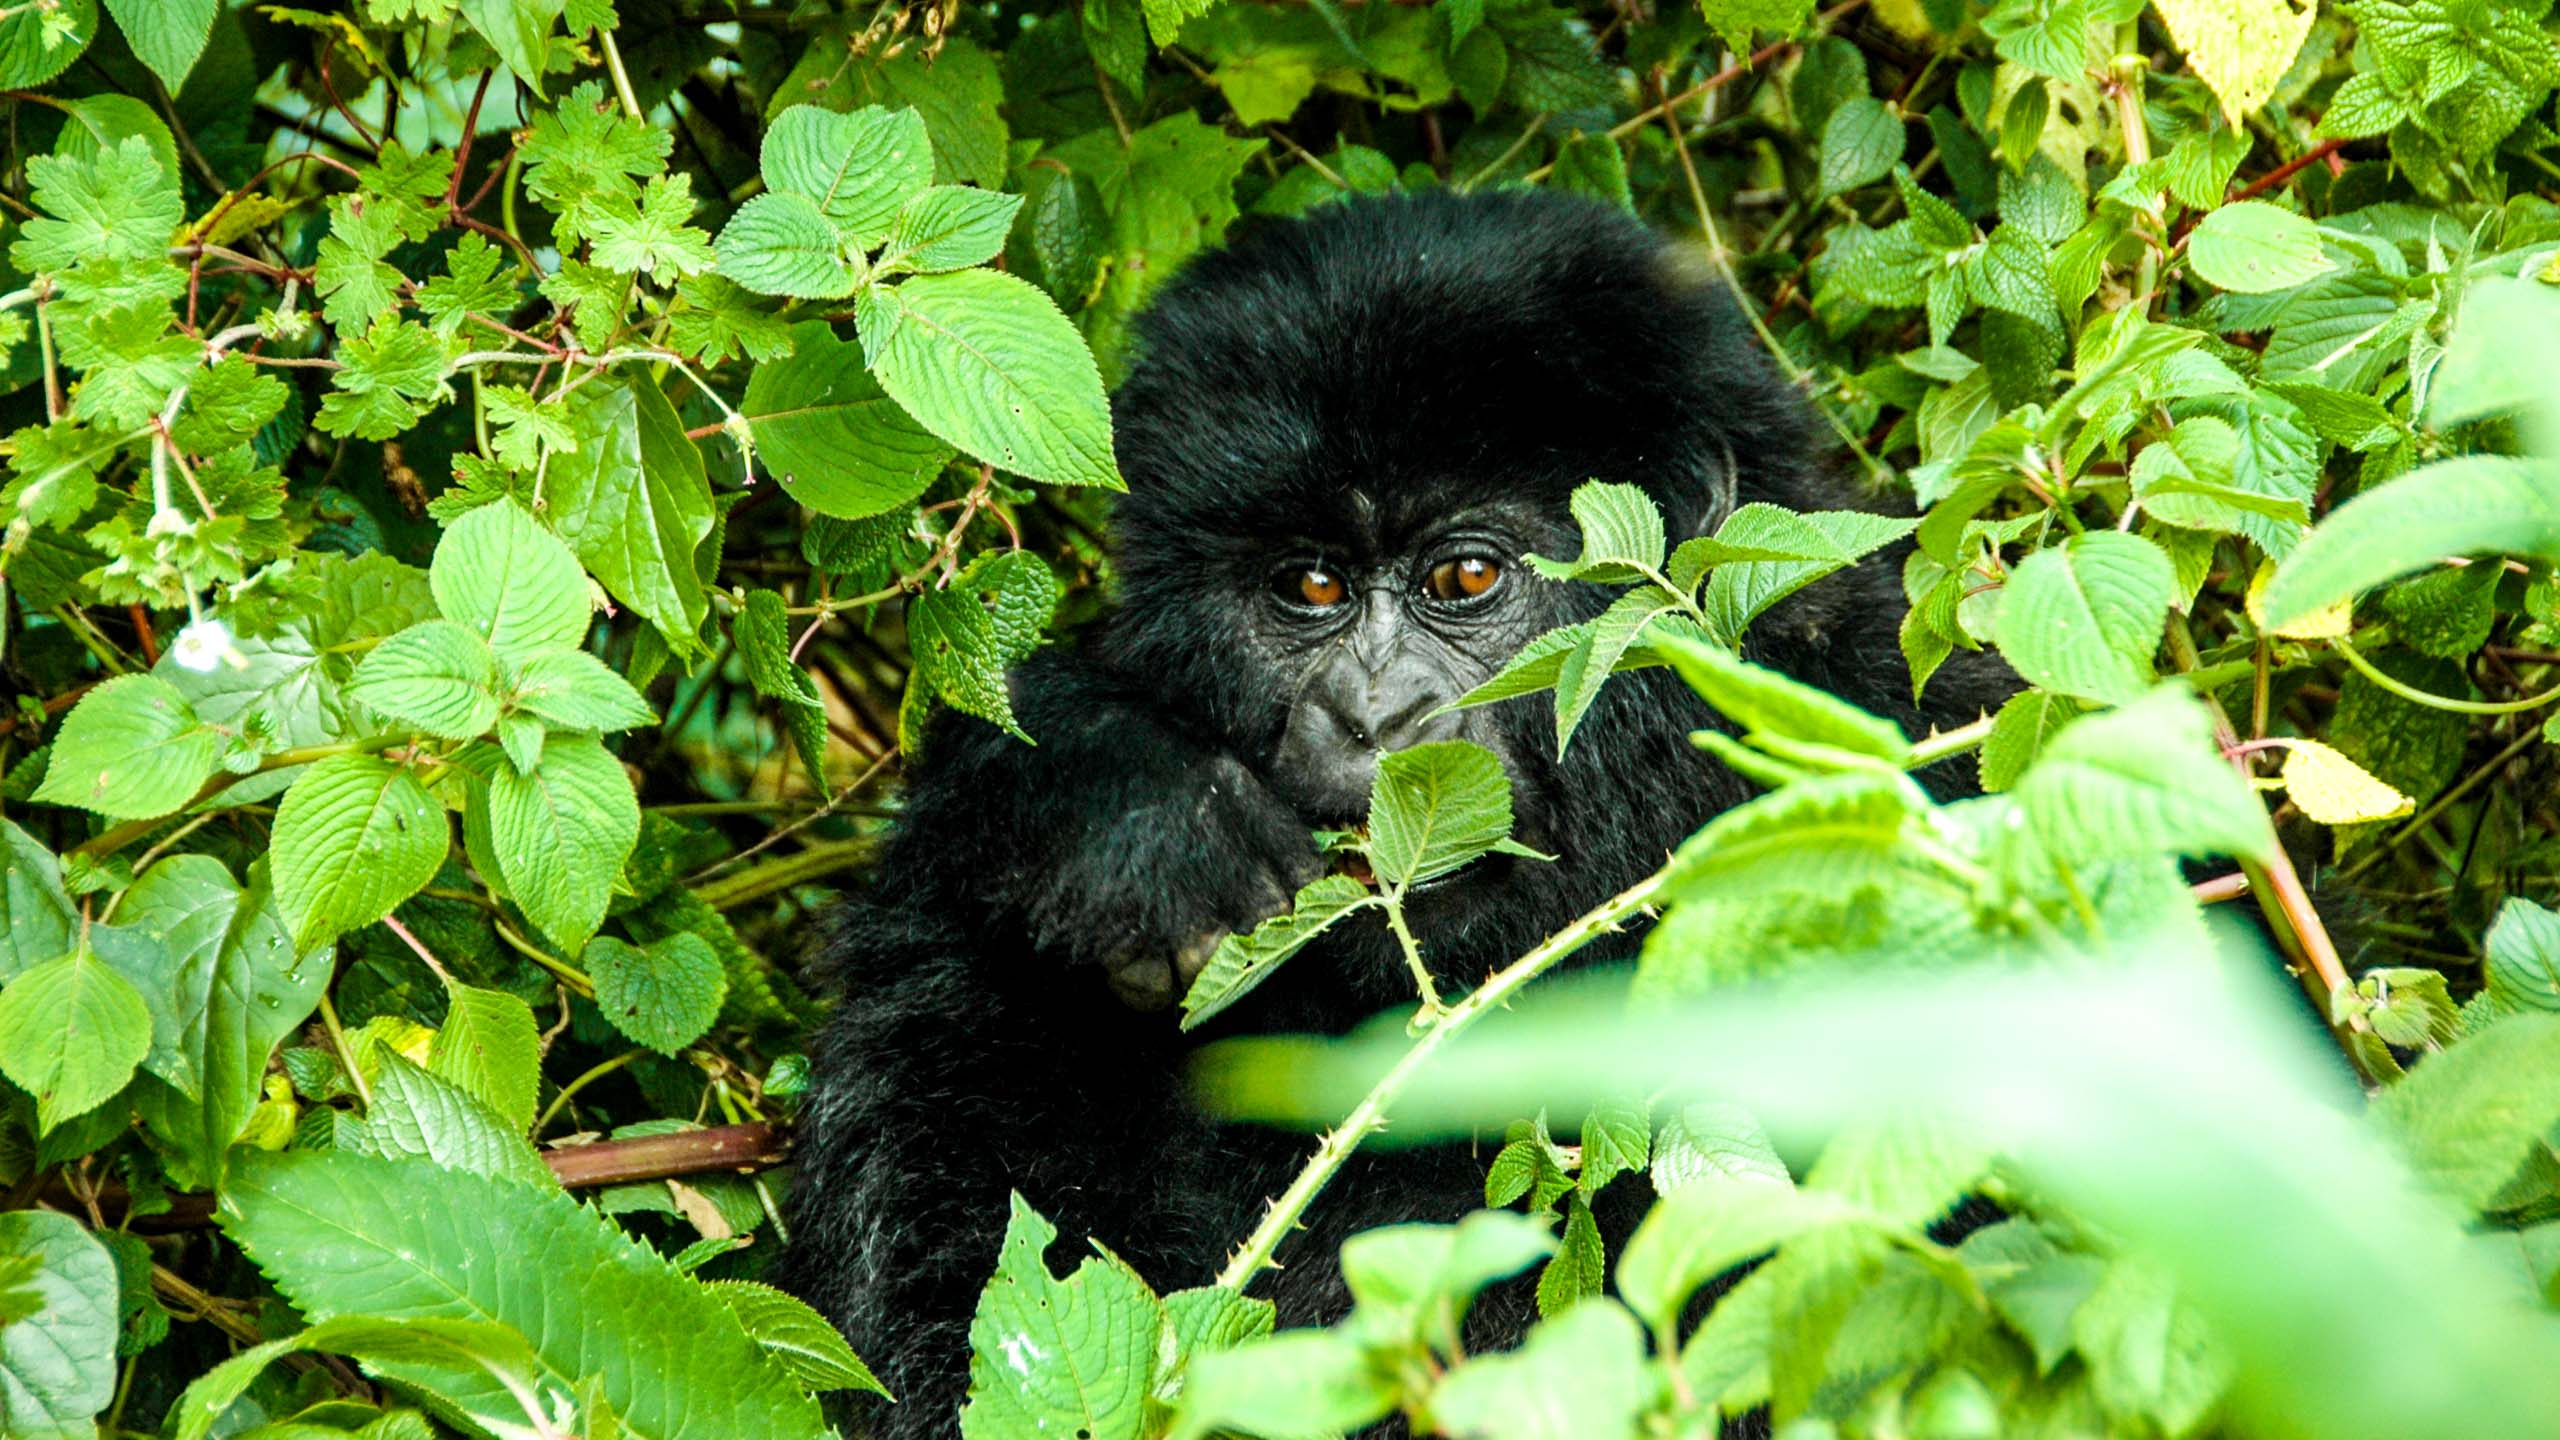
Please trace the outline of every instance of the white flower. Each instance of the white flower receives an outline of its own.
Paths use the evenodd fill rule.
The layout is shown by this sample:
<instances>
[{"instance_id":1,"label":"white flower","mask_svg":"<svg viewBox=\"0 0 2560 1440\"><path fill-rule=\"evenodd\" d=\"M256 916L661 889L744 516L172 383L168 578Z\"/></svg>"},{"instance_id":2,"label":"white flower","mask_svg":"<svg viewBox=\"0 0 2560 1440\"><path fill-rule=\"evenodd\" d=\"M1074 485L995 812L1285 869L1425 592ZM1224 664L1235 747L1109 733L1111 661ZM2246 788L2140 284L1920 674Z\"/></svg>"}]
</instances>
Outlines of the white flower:
<instances>
[{"instance_id":1,"label":"white flower","mask_svg":"<svg viewBox=\"0 0 2560 1440\"><path fill-rule=\"evenodd\" d=\"M185 669L208 673L233 655L233 638L223 621L208 619L189 624L176 638L171 651L174 662Z\"/></svg>"}]
</instances>

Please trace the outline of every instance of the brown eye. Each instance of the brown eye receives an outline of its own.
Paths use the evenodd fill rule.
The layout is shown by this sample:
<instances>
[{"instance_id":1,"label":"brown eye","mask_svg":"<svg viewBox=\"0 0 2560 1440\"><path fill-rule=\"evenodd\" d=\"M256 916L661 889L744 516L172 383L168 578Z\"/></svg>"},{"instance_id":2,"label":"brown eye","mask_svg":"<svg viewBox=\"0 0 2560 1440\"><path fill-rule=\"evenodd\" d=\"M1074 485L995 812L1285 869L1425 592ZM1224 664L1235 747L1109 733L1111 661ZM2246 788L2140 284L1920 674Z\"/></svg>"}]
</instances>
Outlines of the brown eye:
<instances>
[{"instance_id":1,"label":"brown eye","mask_svg":"<svg viewBox=\"0 0 2560 1440\"><path fill-rule=\"evenodd\" d=\"M1328 608L1342 603L1347 597L1347 587L1338 576L1320 569L1310 568L1299 573L1295 580L1295 597L1303 604L1319 608Z\"/></svg>"},{"instance_id":2,"label":"brown eye","mask_svg":"<svg viewBox=\"0 0 2560 1440\"><path fill-rule=\"evenodd\" d=\"M1499 581L1501 570L1494 560L1478 556L1445 561L1434 567L1427 578L1425 590L1432 598L1444 601L1456 601L1476 598L1489 592Z\"/></svg>"}]
</instances>

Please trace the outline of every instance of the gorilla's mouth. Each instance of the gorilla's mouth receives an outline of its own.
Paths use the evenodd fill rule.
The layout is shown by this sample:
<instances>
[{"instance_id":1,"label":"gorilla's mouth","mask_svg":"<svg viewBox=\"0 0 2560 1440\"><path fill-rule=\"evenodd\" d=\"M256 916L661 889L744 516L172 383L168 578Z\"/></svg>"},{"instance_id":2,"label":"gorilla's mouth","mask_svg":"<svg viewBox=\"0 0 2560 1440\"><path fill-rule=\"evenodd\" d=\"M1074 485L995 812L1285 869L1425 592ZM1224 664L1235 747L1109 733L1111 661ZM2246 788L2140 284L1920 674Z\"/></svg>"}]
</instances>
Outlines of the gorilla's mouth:
<instances>
[{"instance_id":1,"label":"gorilla's mouth","mask_svg":"<svg viewBox=\"0 0 2560 1440\"><path fill-rule=\"evenodd\" d=\"M1319 835L1342 847L1331 851L1328 873L1345 877L1372 891L1381 887L1367 853L1351 846L1365 845L1369 837L1367 822L1364 818L1318 828ZM1412 883L1408 893L1423 894L1459 885L1474 877L1494 856L1489 852L1452 870Z\"/></svg>"}]
</instances>

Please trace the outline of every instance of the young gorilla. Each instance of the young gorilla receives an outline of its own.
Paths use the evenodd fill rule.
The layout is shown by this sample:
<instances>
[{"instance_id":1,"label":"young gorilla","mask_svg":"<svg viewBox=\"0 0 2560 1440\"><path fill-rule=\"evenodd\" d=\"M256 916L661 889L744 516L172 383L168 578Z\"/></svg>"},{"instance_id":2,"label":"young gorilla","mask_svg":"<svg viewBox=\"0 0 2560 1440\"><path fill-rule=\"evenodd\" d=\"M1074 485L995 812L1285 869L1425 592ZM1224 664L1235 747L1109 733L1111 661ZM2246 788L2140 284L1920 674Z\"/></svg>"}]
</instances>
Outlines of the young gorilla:
<instances>
[{"instance_id":1,"label":"young gorilla","mask_svg":"<svg viewBox=\"0 0 2560 1440\"><path fill-rule=\"evenodd\" d=\"M1701 269L1620 212L1568 197L1510 193L1348 202L1193 263L1139 323L1136 365L1117 396L1117 444L1129 491L1116 510L1117 609L1072 652L1044 651L1012 675L1015 710L1036 748L957 715L939 724L909 783L906 815L863 895L842 907L828 946L844 999L815 1048L786 1280L837 1322L902 1402L873 1416L878 1437L948 1436L967 1385L967 1325L1017 1189L1077 1245L1098 1238L1162 1291L1204 1283L1311 1153L1307 1136L1205 1120L1185 1093L1185 1061L1204 1040L1243 1029L1338 1032L1414 994L1383 924L1338 929L1197 1037L1178 1033L1170 1007L1220 938L1276 913L1320 867L1308 832L1359 818L1379 752L1450 738L1487 746L1512 778L1519 837L1555 863L1494 857L1413 897L1409 920L1444 988L1456 993L1660 863L1672 845L1751 790L1686 738L1718 719L1661 669L1616 676L1559 760L1549 695L1443 713L1542 631L1598 614L1611 589L1541 581L1522 557L1577 553L1568 495L1591 478L1642 485L1677 538L1710 530L1738 504L1767 499L1802 511L1855 504L1819 478L1805 412ZM1392 1221L1453 1220L1482 1202L1484 1156L1442 1146L1355 1157L1262 1283L1285 1326L1330 1322L1348 1305L1331 1257L1347 1234ZM1924 729L1895 637L1904 602L1890 559L1813 587L1760 622L1753 657ZM1931 687L1935 719L1968 721L2001 681L1991 668L1953 665ZM1533 1316L1517 1286L1486 1298L1470 1328L1510 1344Z\"/></svg>"}]
</instances>

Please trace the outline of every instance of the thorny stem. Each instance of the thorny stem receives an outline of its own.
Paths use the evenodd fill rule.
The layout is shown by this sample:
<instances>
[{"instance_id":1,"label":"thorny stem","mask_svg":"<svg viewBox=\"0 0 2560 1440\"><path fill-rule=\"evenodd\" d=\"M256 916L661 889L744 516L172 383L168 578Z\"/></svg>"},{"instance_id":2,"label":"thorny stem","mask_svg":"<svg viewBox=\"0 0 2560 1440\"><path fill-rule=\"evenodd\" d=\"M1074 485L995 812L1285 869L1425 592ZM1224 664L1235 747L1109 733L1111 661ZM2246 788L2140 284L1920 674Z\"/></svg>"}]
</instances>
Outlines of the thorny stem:
<instances>
[{"instance_id":1,"label":"thorny stem","mask_svg":"<svg viewBox=\"0 0 2560 1440\"><path fill-rule=\"evenodd\" d=\"M1439 1018L1336 1127L1321 1138L1315 1153L1225 1265L1214 1283L1240 1290L1273 1261L1273 1255L1316 1197L1367 1137L1383 1128L1390 1105L1442 1048L1492 1010L1500 1008L1523 987L1600 934L1613 930L1652 902L1665 884L1667 870L1655 872L1565 926L1439 1014Z\"/></svg>"},{"instance_id":2,"label":"thorny stem","mask_svg":"<svg viewBox=\"0 0 2560 1440\"><path fill-rule=\"evenodd\" d=\"M1395 896L1386 898L1383 905L1387 923L1398 944L1415 982L1421 1004L1408 1026L1409 1033L1417 1033L1436 1025L1445 1014L1445 1008L1418 945L1407 924L1403 911L1404 893L1400 890Z\"/></svg>"}]
</instances>

